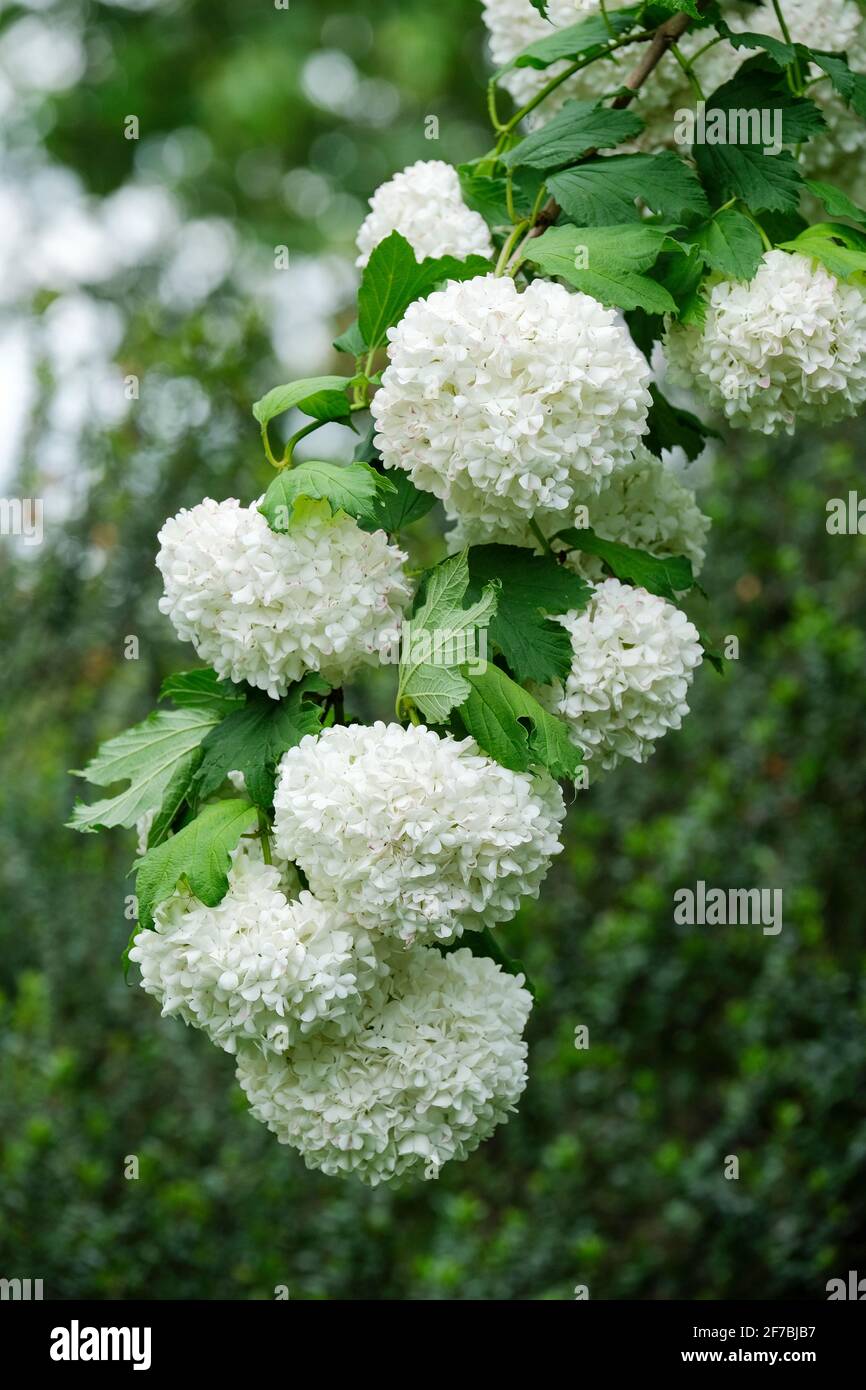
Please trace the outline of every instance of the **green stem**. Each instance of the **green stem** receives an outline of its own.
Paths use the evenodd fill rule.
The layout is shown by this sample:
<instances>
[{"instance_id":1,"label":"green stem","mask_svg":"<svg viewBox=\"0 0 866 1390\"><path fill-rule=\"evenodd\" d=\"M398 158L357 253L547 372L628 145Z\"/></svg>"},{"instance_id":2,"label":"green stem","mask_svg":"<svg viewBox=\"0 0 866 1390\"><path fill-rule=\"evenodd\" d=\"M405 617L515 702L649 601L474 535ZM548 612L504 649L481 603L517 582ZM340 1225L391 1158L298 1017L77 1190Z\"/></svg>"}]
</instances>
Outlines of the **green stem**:
<instances>
[{"instance_id":1,"label":"green stem","mask_svg":"<svg viewBox=\"0 0 866 1390\"><path fill-rule=\"evenodd\" d=\"M642 33L638 35L629 35L610 44L595 55L577 60L571 64L560 74L551 80L528 102L510 117L507 123L498 127L500 140L512 132L520 122L538 106L565 81L579 71L593 63L609 56L616 50L636 42L642 42L653 37L653 33Z\"/></svg>"},{"instance_id":2,"label":"green stem","mask_svg":"<svg viewBox=\"0 0 866 1390\"><path fill-rule=\"evenodd\" d=\"M743 214L751 221L758 231L762 241L765 250L769 251L773 249L773 245L763 228L746 204L741 202L741 209Z\"/></svg>"},{"instance_id":3,"label":"green stem","mask_svg":"<svg viewBox=\"0 0 866 1390\"><path fill-rule=\"evenodd\" d=\"M685 58L677 44L671 44L670 50L679 65L687 78L698 100L704 101L704 94L696 74L693 69L692 63Z\"/></svg>"},{"instance_id":4,"label":"green stem","mask_svg":"<svg viewBox=\"0 0 866 1390\"><path fill-rule=\"evenodd\" d=\"M604 22L611 40L615 40L617 36L614 28L607 11L605 0L600 0L600 11Z\"/></svg>"},{"instance_id":5,"label":"green stem","mask_svg":"<svg viewBox=\"0 0 866 1390\"><path fill-rule=\"evenodd\" d=\"M342 687L332 689L328 695L325 702L326 708L333 711L334 718L334 722L340 724L345 723L344 692Z\"/></svg>"},{"instance_id":6,"label":"green stem","mask_svg":"<svg viewBox=\"0 0 866 1390\"><path fill-rule=\"evenodd\" d=\"M276 459L272 452L269 439L267 423L263 422L261 425L261 436L265 454L268 461L275 468L279 469L281 465L280 461Z\"/></svg>"},{"instance_id":7,"label":"green stem","mask_svg":"<svg viewBox=\"0 0 866 1390\"><path fill-rule=\"evenodd\" d=\"M514 201L513 178L513 170L509 168L506 179L506 202L509 218L513 224L517 224L520 220L516 212Z\"/></svg>"},{"instance_id":8,"label":"green stem","mask_svg":"<svg viewBox=\"0 0 866 1390\"><path fill-rule=\"evenodd\" d=\"M541 530L536 520L532 518L529 523L529 527L540 543L545 551L549 554L553 554L552 546Z\"/></svg>"},{"instance_id":9,"label":"green stem","mask_svg":"<svg viewBox=\"0 0 866 1390\"><path fill-rule=\"evenodd\" d=\"M772 0L772 4L785 42L790 46L794 45L779 0ZM803 89L803 81L799 58L795 57L793 65L793 81L788 80L794 95L802 95Z\"/></svg>"},{"instance_id":10,"label":"green stem","mask_svg":"<svg viewBox=\"0 0 866 1390\"><path fill-rule=\"evenodd\" d=\"M272 864L272 860L269 834L270 828L267 818L264 812L260 809L258 812L259 836L264 862L269 865Z\"/></svg>"},{"instance_id":11,"label":"green stem","mask_svg":"<svg viewBox=\"0 0 866 1390\"><path fill-rule=\"evenodd\" d=\"M282 468L291 466L294 450L298 442L324 425L326 421L314 420L293 434L287 443L283 458L276 466Z\"/></svg>"},{"instance_id":12,"label":"green stem","mask_svg":"<svg viewBox=\"0 0 866 1390\"><path fill-rule=\"evenodd\" d=\"M529 219L524 219L511 231L504 244L500 253L494 273L497 277L503 275L516 243L525 230L531 225Z\"/></svg>"},{"instance_id":13,"label":"green stem","mask_svg":"<svg viewBox=\"0 0 866 1390\"><path fill-rule=\"evenodd\" d=\"M487 90L487 104L489 117L495 131L498 133L504 128L498 117L496 101L496 82L495 77L491 77L488 83Z\"/></svg>"},{"instance_id":14,"label":"green stem","mask_svg":"<svg viewBox=\"0 0 866 1390\"><path fill-rule=\"evenodd\" d=\"M689 61L692 67L705 53L720 43L724 41L722 35L717 35L694 53Z\"/></svg>"}]
</instances>

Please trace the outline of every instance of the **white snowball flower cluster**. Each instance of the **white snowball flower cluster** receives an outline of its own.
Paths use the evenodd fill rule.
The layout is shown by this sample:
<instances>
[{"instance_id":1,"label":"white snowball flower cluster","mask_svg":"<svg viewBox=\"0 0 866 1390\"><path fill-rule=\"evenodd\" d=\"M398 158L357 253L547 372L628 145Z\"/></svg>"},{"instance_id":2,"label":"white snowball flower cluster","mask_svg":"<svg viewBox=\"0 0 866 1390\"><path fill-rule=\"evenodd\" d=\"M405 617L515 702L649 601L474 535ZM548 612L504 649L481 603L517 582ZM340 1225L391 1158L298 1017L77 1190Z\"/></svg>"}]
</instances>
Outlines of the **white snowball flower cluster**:
<instances>
[{"instance_id":1,"label":"white snowball flower cluster","mask_svg":"<svg viewBox=\"0 0 866 1390\"><path fill-rule=\"evenodd\" d=\"M866 300L859 288L838 282L825 268L802 255L773 250L766 253L751 283L722 281L712 288L705 325L670 326L664 340L672 380L692 385L735 424L769 434L782 427L790 434L799 420L831 422L854 414L866 400Z\"/></svg>"},{"instance_id":2,"label":"white snowball flower cluster","mask_svg":"<svg viewBox=\"0 0 866 1390\"><path fill-rule=\"evenodd\" d=\"M336 726L304 739L282 757L276 790L274 832L278 850L301 866L315 895L349 911L363 926L408 941L448 940L469 930L512 919L523 897L536 896L553 856L562 849L557 834L566 809L558 786L549 775L512 772L480 753L474 740L442 736L425 727L378 723L371 726Z\"/></svg>"},{"instance_id":3,"label":"white snowball flower cluster","mask_svg":"<svg viewBox=\"0 0 866 1390\"><path fill-rule=\"evenodd\" d=\"M563 514L566 525L575 506L597 493L617 466L629 459L647 424L649 367L615 314L590 297L538 278L521 293L510 277L487 276L457 283L413 303L400 323L389 331L389 363L371 407L376 427L375 442L386 468L404 468L418 486L442 498L449 516L475 519L486 526L508 526L544 511Z\"/></svg>"},{"instance_id":4,"label":"white snowball flower cluster","mask_svg":"<svg viewBox=\"0 0 866 1390\"><path fill-rule=\"evenodd\" d=\"M611 578L599 583L587 608L558 618L571 637L574 661L566 682L540 691L541 700L567 720L573 741L584 750L586 760L597 759L605 770L613 769L624 757L644 763L653 751L655 742L671 729L678 729L688 711L687 692L703 654L696 628L681 611L661 597Z\"/></svg>"},{"instance_id":5,"label":"white snowball flower cluster","mask_svg":"<svg viewBox=\"0 0 866 1390\"><path fill-rule=\"evenodd\" d=\"M608 484L587 507L587 523L600 537L646 551L655 556L686 555L690 560L696 576L704 564L710 521L700 510L693 490L684 484L677 470L639 445L633 459L616 470ZM476 522L459 520L447 537L452 554L466 546L496 543L532 549L538 554L545 550L528 525L499 528L482 527ZM570 568L593 581L602 578L603 566L599 558L573 551L566 562ZM551 534L558 523L542 516L541 531ZM554 539L553 550L562 550L562 544Z\"/></svg>"},{"instance_id":6,"label":"white snowball flower cluster","mask_svg":"<svg viewBox=\"0 0 866 1390\"><path fill-rule=\"evenodd\" d=\"M694 574L699 574L704 564L710 520L698 507L694 492L680 481L675 470L641 446L632 461L615 473L610 484L589 506L589 524L599 536L657 556L685 555L691 562ZM582 573L593 580L602 576L601 562L595 557L583 556L580 561Z\"/></svg>"},{"instance_id":7,"label":"white snowball flower cluster","mask_svg":"<svg viewBox=\"0 0 866 1390\"><path fill-rule=\"evenodd\" d=\"M357 236L358 257L356 263L360 268L366 265L374 248L393 231L401 233L413 248L417 259L450 255L462 259L474 254L489 258L492 254L493 245L487 225L482 216L464 204L458 175L454 167L440 160L416 162L379 187L370 201L370 212L362 224Z\"/></svg>"},{"instance_id":8,"label":"white snowball flower cluster","mask_svg":"<svg viewBox=\"0 0 866 1390\"><path fill-rule=\"evenodd\" d=\"M308 670L319 671L336 685L361 662L377 661L385 635L392 632L411 593L402 568L406 555L388 542L384 532L366 533L345 513L331 518L317 514L286 534L275 534L255 504L245 508L234 498L218 503L208 499L168 520L158 535L161 546L156 562L165 582L159 611L169 616L180 639L191 641L200 657L214 667L220 677L249 683L277 699Z\"/></svg>"},{"instance_id":9,"label":"white snowball flower cluster","mask_svg":"<svg viewBox=\"0 0 866 1390\"><path fill-rule=\"evenodd\" d=\"M358 1028L362 1008L384 1003L388 962L363 929L306 891L290 902L279 867L264 863L258 850L240 848L234 852L228 892L216 907L208 907L187 893L177 892L155 909L155 929L138 932L128 957L140 966L142 987L161 1002L163 1016L176 1016L203 1030L216 1045L233 1054L240 1040L253 1040L263 1051L281 1053L327 1022L334 1037Z\"/></svg>"},{"instance_id":10,"label":"white snowball flower cluster","mask_svg":"<svg viewBox=\"0 0 866 1390\"><path fill-rule=\"evenodd\" d=\"M331 1175L353 1173L371 1185L408 1175L435 1178L446 1161L465 1158L508 1116L526 1084L526 1047L522 1035L532 1003L529 993L521 987L522 978L505 974L496 964L462 949L445 956L432 949L418 948L407 956L398 993L360 1034L336 1045L322 1033L297 1046L288 1057L266 1057L251 1048L238 1056L237 1076L254 1114L284 1143L297 1147L308 1167Z\"/></svg>"}]
</instances>

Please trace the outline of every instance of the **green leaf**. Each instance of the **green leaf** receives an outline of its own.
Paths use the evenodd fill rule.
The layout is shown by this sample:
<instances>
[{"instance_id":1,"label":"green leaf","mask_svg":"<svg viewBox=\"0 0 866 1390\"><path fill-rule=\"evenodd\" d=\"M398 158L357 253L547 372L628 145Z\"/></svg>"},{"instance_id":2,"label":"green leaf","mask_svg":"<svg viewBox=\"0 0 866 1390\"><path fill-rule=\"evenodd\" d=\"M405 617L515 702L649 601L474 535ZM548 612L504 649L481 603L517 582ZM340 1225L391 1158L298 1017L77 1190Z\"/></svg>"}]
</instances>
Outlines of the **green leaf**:
<instances>
[{"instance_id":1,"label":"green leaf","mask_svg":"<svg viewBox=\"0 0 866 1390\"><path fill-rule=\"evenodd\" d=\"M802 176L791 153L786 150L775 156L767 156L760 146L695 145L693 154L705 186L717 194L721 202L736 196L754 211L771 210L782 211L797 210L802 186Z\"/></svg>"},{"instance_id":2,"label":"green leaf","mask_svg":"<svg viewBox=\"0 0 866 1390\"><path fill-rule=\"evenodd\" d=\"M338 376L322 376L300 380L274 388L253 405L253 415L263 427L272 419L293 407L297 407L314 418L326 420L339 418L350 413L350 406L345 394L350 378Z\"/></svg>"},{"instance_id":3,"label":"green leaf","mask_svg":"<svg viewBox=\"0 0 866 1390\"><path fill-rule=\"evenodd\" d=\"M288 749L297 745L305 735L321 732L323 709L314 696L327 693L330 687L320 675L311 673L290 688L281 700L275 701L261 691L251 691L245 707L231 713L207 735L201 746L201 762L193 780L193 790L201 801L219 789L231 770L244 773L248 795L257 806L268 809L273 801L276 764Z\"/></svg>"},{"instance_id":4,"label":"green leaf","mask_svg":"<svg viewBox=\"0 0 866 1390\"><path fill-rule=\"evenodd\" d=\"M563 627L548 616L582 609L590 598L591 588L584 580L550 556L538 556L528 549L497 544L472 547L468 553L470 581L468 598L476 599L488 583L500 579L497 607L489 627L489 637L501 652L518 681L533 680L543 685L566 676L571 667L572 653L570 637Z\"/></svg>"},{"instance_id":5,"label":"green leaf","mask_svg":"<svg viewBox=\"0 0 866 1390\"><path fill-rule=\"evenodd\" d=\"M357 319L332 343L336 351L345 353L356 359L362 356L366 350L366 346L362 337Z\"/></svg>"},{"instance_id":6,"label":"green leaf","mask_svg":"<svg viewBox=\"0 0 866 1390\"><path fill-rule=\"evenodd\" d=\"M857 283L863 283L862 278L866 272L866 233L842 223L821 223L808 227L793 240L780 243L781 249L812 257L820 262L836 277L843 280L855 279Z\"/></svg>"},{"instance_id":7,"label":"green leaf","mask_svg":"<svg viewBox=\"0 0 866 1390\"><path fill-rule=\"evenodd\" d=\"M634 201L639 198L654 212L677 221L690 214L704 216L710 211L706 196L694 169L671 151L655 154L633 154L608 156L553 175L548 181L549 190L567 215L584 227L640 220L641 214Z\"/></svg>"},{"instance_id":8,"label":"green leaf","mask_svg":"<svg viewBox=\"0 0 866 1390\"><path fill-rule=\"evenodd\" d=\"M380 457L374 443L376 428L371 420L357 444L353 454L353 461L371 464L380 460Z\"/></svg>"},{"instance_id":9,"label":"green leaf","mask_svg":"<svg viewBox=\"0 0 866 1390\"><path fill-rule=\"evenodd\" d=\"M389 479L368 465L360 462L342 465L321 461L309 461L290 468L281 469L270 485L259 509L275 532L286 533L298 522L297 502L302 498L327 501L333 513L342 510L359 521L371 522L376 520L375 503L380 494L396 490Z\"/></svg>"},{"instance_id":10,"label":"green leaf","mask_svg":"<svg viewBox=\"0 0 866 1390\"><path fill-rule=\"evenodd\" d=\"M152 848L166 839L171 832L176 820L191 803L194 776L201 759L201 752L199 748L178 764L163 796L161 806L154 816L147 833L147 849Z\"/></svg>"},{"instance_id":11,"label":"green leaf","mask_svg":"<svg viewBox=\"0 0 866 1390\"><path fill-rule=\"evenodd\" d=\"M393 490L377 496L374 505L372 519L364 524L364 529L381 529L393 535L420 519L432 509L437 500L434 495L417 488L407 473L400 469L393 469L388 476L393 485Z\"/></svg>"},{"instance_id":12,"label":"green leaf","mask_svg":"<svg viewBox=\"0 0 866 1390\"><path fill-rule=\"evenodd\" d=\"M773 61L757 55L742 65L734 76L714 91L706 100L707 132L709 137L713 111L735 113L737 139L728 148L747 146L757 150L774 143L775 136L779 134L783 144L794 144L808 140L826 129L826 122L817 104L808 97L793 95L787 83L786 75ZM763 116L770 116L769 132L764 129ZM775 123L777 114L780 118L780 131Z\"/></svg>"},{"instance_id":13,"label":"green leaf","mask_svg":"<svg viewBox=\"0 0 866 1390\"><path fill-rule=\"evenodd\" d=\"M688 239L698 247L704 261L711 269L720 273L729 279L752 280L764 253L759 231L751 220L733 208L720 210L709 222L688 231Z\"/></svg>"},{"instance_id":14,"label":"green leaf","mask_svg":"<svg viewBox=\"0 0 866 1390\"><path fill-rule=\"evenodd\" d=\"M483 654L471 649L476 633L487 628L496 609L498 584L487 584L478 600L465 609L463 603L470 582L467 551L447 559L428 573L409 627L408 649L400 666L397 706L410 699L432 723L442 722L469 693L468 683L460 668Z\"/></svg>"},{"instance_id":15,"label":"green leaf","mask_svg":"<svg viewBox=\"0 0 866 1390\"><path fill-rule=\"evenodd\" d=\"M76 802L68 827L88 833L117 826L131 827L148 812L159 810L169 786L185 777L190 781L199 756L199 745L220 716L212 710L195 707L154 711L142 722L103 744L95 757L79 775L92 784L103 787L122 781L129 783L126 789L116 795L90 805Z\"/></svg>"},{"instance_id":16,"label":"green leaf","mask_svg":"<svg viewBox=\"0 0 866 1390\"><path fill-rule=\"evenodd\" d=\"M530 134L502 156L503 163L511 167L526 165L541 169L555 168L569 163L590 151L612 147L632 138L643 129L643 120L632 111L612 109L592 100L582 101L571 100L538 130Z\"/></svg>"},{"instance_id":17,"label":"green leaf","mask_svg":"<svg viewBox=\"0 0 866 1390\"><path fill-rule=\"evenodd\" d=\"M866 223L866 212L855 204L851 200L846 194L837 188L821 181L805 179L805 186L812 194L822 202L826 210L832 218L846 217L856 221Z\"/></svg>"},{"instance_id":18,"label":"green leaf","mask_svg":"<svg viewBox=\"0 0 866 1390\"><path fill-rule=\"evenodd\" d=\"M158 699L170 699L178 708L196 708L209 710L221 717L243 704L247 693L226 680L220 679L212 668L201 668L169 675L162 683Z\"/></svg>"},{"instance_id":19,"label":"green leaf","mask_svg":"<svg viewBox=\"0 0 866 1390\"><path fill-rule=\"evenodd\" d=\"M457 167L463 199L466 205L472 210L479 213L490 226L503 226L511 223L507 205L507 182L505 178L479 173L472 164L464 164Z\"/></svg>"},{"instance_id":20,"label":"green leaf","mask_svg":"<svg viewBox=\"0 0 866 1390\"><path fill-rule=\"evenodd\" d=\"M532 242L527 254L547 275L557 276L606 305L630 309L642 308L651 313L676 312L677 306L670 293L654 280L639 273L654 262L664 246L670 242L669 228L643 223L628 223L621 226L600 228L552 227Z\"/></svg>"},{"instance_id":21,"label":"green leaf","mask_svg":"<svg viewBox=\"0 0 866 1390\"><path fill-rule=\"evenodd\" d=\"M695 583L690 561L685 556L655 557L646 552L628 547L618 542L605 540L589 529L568 528L556 534L557 538L566 542L570 548L600 557L612 574L621 581L641 587L672 602L677 602L679 593L692 589Z\"/></svg>"},{"instance_id":22,"label":"green leaf","mask_svg":"<svg viewBox=\"0 0 866 1390\"><path fill-rule=\"evenodd\" d=\"M459 708L459 716L466 730L486 753L502 765L514 771L527 771L544 766L555 778L573 778L582 760L580 750L572 743L565 723L544 709L536 699L496 666L488 662L485 672L468 676L469 694Z\"/></svg>"},{"instance_id":23,"label":"green leaf","mask_svg":"<svg viewBox=\"0 0 866 1390\"><path fill-rule=\"evenodd\" d=\"M706 316L706 303L703 292L705 269L703 258L697 246L693 245L687 247L680 242L679 254L663 253L655 265L653 276L674 299L678 319L684 323L703 323Z\"/></svg>"},{"instance_id":24,"label":"green leaf","mask_svg":"<svg viewBox=\"0 0 866 1390\"><path fill-rule=\"evenodd\" d=\"M796 55L796 45L786 43L775 37L753 32L734 32L724 21L717 25L719 33L726 37L734 49L758 49L767 52L780 67L786 67L794 62Z\"/></svg>"},{"instance_id":25,"label":"green leaf","mask_svg":"<svg viewBox=\"0 0 866 1390\"><path fill-rule=\"evenodd\" d=\"M235 849L242 835L257 825L258 811L248 801L240 799L220 801L204 807L193 821L163 843L147 852L137 863L136 889L140 928L152 929L155 909L174 893L181 878L186 879L193 894L205 905L213 907L221 901L227 891L231 852Z\"/></svg>"},{"instance_id":26,"label":"green leaf","mask_svg":"<svg viewBox=\"0 0 866 1390\"><path fill-rule=\"evenodd\" d=\"M714 649L713 645L704 633L699 632L699 641L703 649L703 659L707 661L719 675L724 676L727 670L726 659L721 653Z\"/></svg>"},{"instance_id":27,"label":"green leaf","mask_svg":"<svg viewBox=\"0 0 866 1390\"><path fill-rule=\"evenodd\" d=\"M534 42L521 52L517 54L496 74L497 78L515 67L529 66L539 69L544 69L563 59L574 60L606 47L610 41L612 33L617 34L623 33L633 24L636 13L636 8L612 10L606 16L596 15L566 28L558 29Z\"/></svg>"},{"instance_id":28,"label":"green leaf","mask_svg":"<svg viewBox=\"0 0 866 1390\"><path fill-rule=\"evenodd\" d=\"M708 437L720 438L718 432L687 410L672 405L654 382L649 388L653 400L648 415L649 430L644 439L645 446L659 458L663 451L678 447L683 449L689 461L696 459L703 450Z\"/></svg>"},{"instance_id":29,"label":"green leaf","mask_svg":"<svg viewBox=\"0 0 866 1390\"><path fill-rule=\"evenodd\" d=\"M807 56L808 60L823 70L829 77L833 86L843 99L860 116L866 118L866 75L852 71L843 55L818 52L798 46L798 52Z\"/></svg>"},{"instance_id":30,"label":"green leaf","mask_svg":"<svg viewBox=\"0 0 866 1390\"><path fill-rule=\"evenodd\" d=\"M385 343L388 328L400 321L411 303L417 298L426 296L441 282L449 279L462 280L488 273L491 269L489 261L479 256L471 256L464 261L447 256L416 261L412 248L403 236L395 230L375 248L363 273L358 299L359 307L359 329L367 348L374 349Z\"/></svg>"},{"instance_id":31,"label":"green leaf","mask_svg":"<svg viewBox=\"0 0 866 1390\"><path fill-rule=\"evenodd\" d=\"M699 0L654 0L654 8L671 13L684 12L696 20L704 23L709 22L708 10L717 10L718 6L699 5Z\"/></svg>"}]
</instances>

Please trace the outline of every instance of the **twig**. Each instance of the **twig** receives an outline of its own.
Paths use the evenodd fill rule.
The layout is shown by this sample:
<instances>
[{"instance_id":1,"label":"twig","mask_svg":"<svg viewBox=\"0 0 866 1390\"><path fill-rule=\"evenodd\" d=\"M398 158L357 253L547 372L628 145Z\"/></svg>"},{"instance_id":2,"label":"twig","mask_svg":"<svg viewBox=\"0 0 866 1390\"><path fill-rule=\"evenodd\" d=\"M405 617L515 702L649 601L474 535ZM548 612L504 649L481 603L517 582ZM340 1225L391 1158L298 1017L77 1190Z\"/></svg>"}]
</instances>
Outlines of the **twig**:
<instances>
[{"instance_id":1,"label":"twig","mask_svg":"<svg viewBox=\"0 0 866 1390\"><path fill-rule=\"evenodd\" d=\"M683 12L678 12L660 26L652 36L638 63L624 81L625 90L612 102L612 109L623 109L629 105L635 95L670 48L675 45L691 23L691 17ZM555 199L550 198L538 214L532 226L515 254L509 272L512 276L523 260L525 247L533 239L539 236L556 221L561 210ZM597 148L586 152L578 163L582 163L598 154Z\"/></svg>"}]
</instances>

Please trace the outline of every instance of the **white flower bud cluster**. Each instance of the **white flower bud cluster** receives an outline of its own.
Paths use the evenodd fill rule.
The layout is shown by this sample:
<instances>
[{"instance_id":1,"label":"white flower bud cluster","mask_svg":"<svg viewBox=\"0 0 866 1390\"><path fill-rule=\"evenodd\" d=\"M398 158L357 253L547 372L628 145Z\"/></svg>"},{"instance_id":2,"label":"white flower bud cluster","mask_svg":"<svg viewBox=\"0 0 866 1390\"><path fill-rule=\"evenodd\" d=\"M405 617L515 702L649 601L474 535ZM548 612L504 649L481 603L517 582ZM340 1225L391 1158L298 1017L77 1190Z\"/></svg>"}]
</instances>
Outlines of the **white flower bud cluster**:
<instances>
[{"instance_id":1,"label":"white flower bud cluster","mask_svg":"<svg viewBox=\"0 0 866 1390\"><path fill-rule=\"evenodd\" d=\"M694 386L713 406L722 409L731 423L771 435L781 428L792 434L798 421L820 420L828 423L855 414L866 400L866 300L861 289L838 281L827 269L803 255L768 250L751 282L722 281L712 288L705 322L699 326L670 325L664 342L672 381Z\"/></svg>"},{"instance_id":2,"label":"white flower bud cluster","mask_svg":"<svg viewBox=\"0 0 866 1390\"><path fill-rule=\"evenodd\" d=\"M443 500L448 517L476 521L486 528L524 523L539 513L560 515L567 526L577 506L598 494L616 468L629 460L647 426L649 367L614 312L591 297L538 278L521 292L510 277L487 276L454 283L412 304L396 328L389 330L388 365L372 405L377 445L386 468L403 468L417 485Z\"/></svg>"},{"instance_id":3,"label":"white flower bud cluster","mask_svg":"<svg viewBox=\"0 0 866 1390\"><path fill-rule=\"evenodd\" d=\"M216 907L205 906L188 893L177 892L156 908L154 929L138 932L128 957L140 965L143 988L161 1002L163 1016L176 1016L203 1030L214 1043L233 1054L241 1040L253 1040L266 1052L282 1053L325 1022L340 1036L356 1029L362 1007L385 1001L384 981L389 972L386 959L375 951L369 934L342 914L304 891L292 902L278 866L264 863L260 851L242 848L234 852L228 892Z\"/></svg>"},{"instance_id":4,"label":"white flower bud cluster","mask_svg":"<svg viewBox=\"0 0 866 1390\"><path fill-rule=\"evenodd\" d=\"M614 472L609 483L587 507L586 522L599 537L645 551L657 557L684 555L690 560L696 577L703 567L710 522L698 506L695 492L682 481L678 470L639 445L633 458ZM544 548L529 525L491 529L460 520L448 534L449 549L454 552L468 546L493 543L523 547L543 554ZM592 582L602 578L603 565L599 558L572 550L564 563ZM553 536L557 521L542 516L539 523ZM562 552L562 543L553 538L553 551Z\"/></svg>"},{"instance_id":5,"label":"white flower bud cluster","mask_svg":"<svg viewBox=\"0 0 866 1390\"><path fill-rule=\"evenodd\" d=\"M245 682L278 698L308 671L318 671L337 685L361 663L377 662L385 639L395 628L411 592L403 570L406 555L388 542L384 532L364 532L352 518L340 512L332 518L316 513L284 535L274 532L255 504L246 508L233 498L219 503L209 499L167 520L159 534L161 547L156 562L165 583L159 610L169 616L180 639L192 642L199 656L223 678Z\"/></svg>"},{"instance_id":6,"label":"white flower bud cluster","mask_svg":"<svg viewBox=\"0 0 866 1390\"><path fill-rule=\"evenodd\" d=\"M411 246L418 260L449 255L463 260L474 254L490 258L494 249L487 225L481 215L469 209L464 203L457 172L451 165L439 160L416 162L379 187L370 201L370 212L362 224L357 236L358 257L356 263L360 268L367 264L374 248L394 230L402 234Z\"/></svg>"},{"instance_id":7,"label":"white flower bud cluster","mask_svg":"<svg viewBox=\"0 0 866 1390\"><path fill-rule=\"evenodd\" d=\"M255 1115L284 1143L299 1149L308 1167L330 1174L355 1174L372 1185L406 1176L436 1177L445 1161L466 1158L513 1110L526 1082L526 1043L521 1039L532 1001L519 979L463 948L446 956L421 946L404 958L398 992L363 1030L344 1043L319 1033L282 1058L245 1048L238 1057L237 1076Z\"/></svg>"},{"instance_id":8,"label":"white flower bud cluster","mask_svg":"<svg viewBox=\"0 0 866 1390\"><path fill-rule=\"evenodd\" d=\"M466 928L476 930L512 919L522 899L537 896L552 857L562 849L557 833L566 812L560 788L548 775L512 772L481 753L473 739L458 740L423 727L378 723L371 726L337 726L306 738L282 757L275 799L274 835L278 851L299 864L315 894L353 914L366 928L410 942L450 941Z\"/></svg>"},{"instance_id":9,"label":"white flower bud cluster","mask_svg":"<svg viewBox=\"0 0 866 1390\"><path fill-rule=\"evenodd\" d=\"M163 1015L180 1017L238 1058L238 1075L256 1117L325 1173L352 1173L373 1184L417 1171L434 1178L447 1158L464 1158L508 1116L526 1082L523 1032L531 1001L519 979L463 949L446 957L411 941L445 939L511 918L523 896L536 896L553 855L562 848L557 835L565 810L561 792L551 778L511 772L482 755L472 740L457 741L420 726L333 727L305 739L282 758L276 796L275 841L284 858L267 864L256 841L245 842L233 853L227 894L212 908L180 889L156 908L154 929L137 932L129 957L140 966L142 987L159 1000ZM289 856L303 869L312 888L293 895Z\"/></svg>"},{"instance_id":10,"label":"white flower bud cluster","mask_svg":"<svg viewBox=\"0 0 866 1390\"><path fill-rule=\"evenodd\" d=\"M678 729L688 711L687 692L703 654L697 629L678 608L661 597L611 578L599 583L587 608L564 615L559 620L571 636L574 661L565 683L543 689L538 693L544 704L567 720L573 741L581 748L587 761L594 759L607 771L625 758L644 763L653 751L655 743L671 729Z\"/></svg>"}]
</instances>

